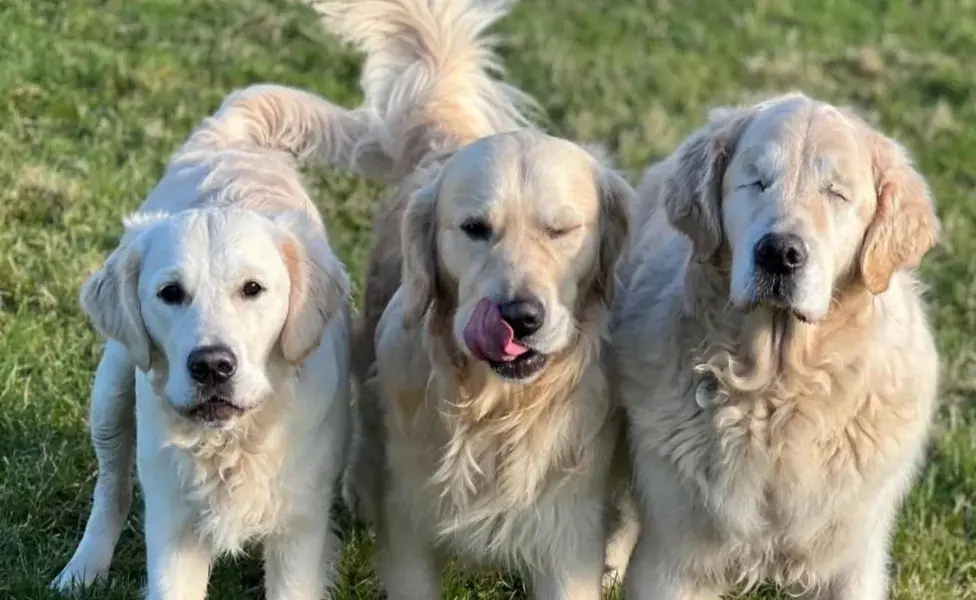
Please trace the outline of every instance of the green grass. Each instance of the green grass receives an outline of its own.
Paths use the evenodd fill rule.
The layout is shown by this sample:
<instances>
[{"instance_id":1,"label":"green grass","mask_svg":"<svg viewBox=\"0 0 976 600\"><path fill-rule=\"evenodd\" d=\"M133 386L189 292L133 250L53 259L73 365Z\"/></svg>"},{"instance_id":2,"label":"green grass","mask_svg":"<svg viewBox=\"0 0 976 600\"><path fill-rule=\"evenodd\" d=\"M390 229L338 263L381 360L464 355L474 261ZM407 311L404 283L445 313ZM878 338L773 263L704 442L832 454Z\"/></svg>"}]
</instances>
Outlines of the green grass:
<instances>
[{"instance_id":1,"label":"green grass","mask_svg":"<svg viewBox=\"0 0 976 600\"><path fill-rule=\"evenodd\" d=\"M73 552L87 516L96 467L86 432L87 397L97 355L97 340L77 307L79 285L115 245L122 215L136 207L160 175L168 155L229 90L254 82L273 81L308 88L347 106L357 103L357 58L325 37L308 11L278 0L3 0L0 4L0 536L0 599L56 598L44 588ZM976 485L976 74L976 6L969 0L525 0L500 27L509 79L538 98L548 113L546 126L558 135L610 144L624 167L635 171L665 153L704 118L708 106L750 98L757 93L798 88L836 103L852 104L913 150L936 192L945 229L944 244L929 256L924 269L944 362L942 408L928 466L903 509L895 542L893 599L976 599L976 548L973 517ZM335 244L354 275L359 276L366 253L371 205L379 189L348 177L333 175L315 178ZM145 578L140 509L136 509L122 538L108 585L85 596L110 600L134 597ZM369 537L346 528L339 598L378 598ZM221 562L212 581L213 599L261 598L261 573L256 558ZM489 576L467 579L451 575L448 586L450 598L504 599L525 596L517 578Z\"/></svg>"}]
</instances>

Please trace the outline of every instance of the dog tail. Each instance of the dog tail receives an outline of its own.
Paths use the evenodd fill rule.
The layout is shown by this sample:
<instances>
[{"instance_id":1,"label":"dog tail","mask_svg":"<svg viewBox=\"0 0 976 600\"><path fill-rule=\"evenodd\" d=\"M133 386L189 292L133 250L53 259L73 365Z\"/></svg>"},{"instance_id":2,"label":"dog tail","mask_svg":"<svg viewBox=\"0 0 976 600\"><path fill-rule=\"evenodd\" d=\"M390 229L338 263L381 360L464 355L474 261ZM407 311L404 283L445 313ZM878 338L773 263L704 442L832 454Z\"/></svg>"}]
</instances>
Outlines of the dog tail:
<instances>
[{"instance_id":1,"label":"dog tail","mask_svg":"<svg viewBox=\"0 0 976 600\"><path fill-rule=\"evenodd\" d=\"M392 169L390 158L380 152L355 151L370 132L378 127L374 112L365 109L347 110L309 92L281 85L258 84L230 93L212 116L205 119L195 130L183 148L183 159L193 159L195 154L212 152L220 149L253 147L290 154L301 163L312 160L350 169L358 174L377 179L387 179Z\"/></svg>"},{"instance_id":2,"label":"dog tail","mask_svg":"<svg viewBox=\"0 0 976 600\"><path fill-rule=\"evenodd\" d=\"M401 177L414 168L424 157L452 151L463 145L481 137L530 125L529 113L537 108L535 101L522 91L499 80L502 69L486 30L508 12L515 0L304 0L319 12L327 29L366 54L361 80L366 106L383 124L363 143L361 151L369 155L370 144L378 146L394 161L396 171Z\"/></svg>"}]
</instances>

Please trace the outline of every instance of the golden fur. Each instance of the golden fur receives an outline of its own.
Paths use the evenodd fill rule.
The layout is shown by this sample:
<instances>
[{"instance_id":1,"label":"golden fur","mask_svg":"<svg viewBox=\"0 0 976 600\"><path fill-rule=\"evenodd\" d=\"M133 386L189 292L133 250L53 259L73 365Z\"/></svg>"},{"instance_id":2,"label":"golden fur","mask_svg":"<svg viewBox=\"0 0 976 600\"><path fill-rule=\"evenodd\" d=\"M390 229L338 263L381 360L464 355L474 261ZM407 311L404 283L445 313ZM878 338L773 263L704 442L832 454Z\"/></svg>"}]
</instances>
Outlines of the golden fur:
<instances>
[{"instance_id":1,"label":"golden fur","mask_svg":"<svg viewBox=\"0 0 976 600\"><path fill-rule=\"evenodd\" d=\"M620 377L618 391L627 409L641 514L641 533L625 585L629 599L715 600L731 586L770 580L805 597L838 600L880 600L886 596L888 543L896 511L920 463L935 404L938 357L915 277L910 271L934 242L939 224L925 183L902 148L848 113L798 94L787 94L747 108L721 110L667 159L649 169L639 190L641 200L634 217L634 241L626 261L623 290L615 310L614 358ZM809 279L799 283L789 306L776 306L750 296L752 240L759 231L798 231L810 247Z\"/></svg>"},{"instance_id":2,"label":"golden fur","mask_svg":"<svg viewBox=\"0 0 976 600\"><path fill-rule=\"evenodd\" d=\"M582 148L525 127L526 97L488 76L498 67L481 32L504 13L503 3L462 0L380 0L318 3L328 26L367 51L363 80L367 106L375 107L387 127L359 142L364 151L380 147L391 157L396 190L377 212L366 280L364 312L354 345L354 369L362 387L357 438L346 493L378 531L381 575L390 598L439 598L442 560L454 552L477 564L520 569L529 574L537 598L600 598L608 537L618 529L614 495L623 493L625 446L618 445L621 417L610 401L601 360L606 340L614 267L626 239L630 186ZM549 357L545 368L531 379L505 380L470 355L458 333L480 297L507 298L528 289L545 303L547 318L537 342ZM471 240L458 226L473 216L487 220L496 234L491 243ZM612 549L612 566L622 568L634 536L630 529Z\"/></svg>"}]
</instances>

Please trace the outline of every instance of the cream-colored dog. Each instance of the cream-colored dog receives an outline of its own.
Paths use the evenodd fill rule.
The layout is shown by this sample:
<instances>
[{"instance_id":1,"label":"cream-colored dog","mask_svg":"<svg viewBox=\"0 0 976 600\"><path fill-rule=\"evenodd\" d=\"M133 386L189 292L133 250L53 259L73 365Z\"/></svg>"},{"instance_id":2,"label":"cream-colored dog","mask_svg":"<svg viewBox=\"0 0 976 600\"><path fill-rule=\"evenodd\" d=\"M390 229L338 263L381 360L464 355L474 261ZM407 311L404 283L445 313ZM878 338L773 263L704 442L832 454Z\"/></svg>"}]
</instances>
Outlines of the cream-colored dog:
<instances>
[{"instance_id":1,"label":"cream-colored dog","mask_svg":"<svg viewBox=\"0 0 976 600\"><path fill-rule=\"evenodd\" d=\"M439 599L444 559L455 554L475 564L518 569L528 575L537 598L600 598L605 562L622 569L634 534L625 528L606 559L606 547L620 520L612 500L626 482L614 458L626 458L626 447L617 455L621 417L610 401L602 366L615 264L626 238L628 207L633 190L579 146L522 127L521 94L489 77L494 61L481 32L504 13L502 3L465 0L375 0L319 3L327 24L368 52L363 77L366 101L387 124L374 141L363 141L362 151L379 144L394 161L395 196L379 208L365 291L364 325L358 340L356 368L364 381L360 410L362 430L349 478L350 490L365 517L377 525L381 575L390 599Z\"/></svg>"},{"instance_id":2,"label":"cream-colored dog","mask_svg":"<svg viewBox=\"0 0 976 600\"><path fill-rule=\"evenodd\" d=\"M628 572L627 597L632 600L715 600L730 586L770 580L805 597L838 600L880 600L886 596L888 547L895 515L921 461L937 390L937 353L912 268L935 242L938 223L926 183L902 148L851 115L802 95L792 93L747 108L719 110L668 159L649 169L642 184L625 284L615 315L614 354L631 427L633 458L642 514L641 535Z\"/></svg>"},{"instance_id":3,"label":"cream-colored dog","mask_svg":"<svg viewBox=\"0 0 976 600\"><path fill-rule=\"evenodd\" d=\"M91 515L81 544L54 584L63 590L105 576L131 503L131 475L134 441L139 480L144 493L149 599L198 600L205 596L212 560L218 553L236 553L250 540L264 541L268 598L318 600L326 592L336 542L328 519L336 482L345 464L349 429L347 275L329 246L322 220L301 182L295 156L348 164L352 141L369 127L365 113L345 112L312 95L279 86L256 86L230 96L213 118L206 120L174 157L166 173L135 216L128 218L121 244L82 289L81 304L96 328L110 339L97 369L91 403L91 432L99 469Z\"/></svg>"}]
</instances>

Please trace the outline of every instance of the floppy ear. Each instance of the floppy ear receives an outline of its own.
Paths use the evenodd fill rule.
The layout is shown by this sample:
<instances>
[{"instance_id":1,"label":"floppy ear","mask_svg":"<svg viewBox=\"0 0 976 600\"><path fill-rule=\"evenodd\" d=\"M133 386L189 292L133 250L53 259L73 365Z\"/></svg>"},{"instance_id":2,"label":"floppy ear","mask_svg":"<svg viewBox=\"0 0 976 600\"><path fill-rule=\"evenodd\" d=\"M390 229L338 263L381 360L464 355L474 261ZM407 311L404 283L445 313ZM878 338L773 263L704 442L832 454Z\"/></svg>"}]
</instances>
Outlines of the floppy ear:
<instances>
[{"instance_id":1,"label":"floppy ear","mask_svg":"<svg viewBox=\"0 0 976 600\"><path fill-rule=\"evenodd\" d=\"M323 234L312 231L304 217L289 215L275 220L284 226L285 232L279 246L282 258L289 276L290 284L288 313L280 336L281 349L285 359L294 364L299 364L318 347L326 325L333 316L344 308L348 297L349 281L343 265L333 252Z\"/></svg>"},{"instance_id":2,"label":"floppy ear","mask_svg":"<svg viewBox=\"0 0 976 600\"><path fill-rule=\"evenodd\" d=\"M692 241L695 260L705 262L712 258L720 247L723 239L721 216L722 181L729 158L734 152L736 143L751 115L749 109L718 109L711 112L709 124L701 128L684 141L675 152L677 165L667 184L666 210L670 223Z\"/></svg>"},{"instance_id":3,"label":"floppy ear","mask_svg":"<svg viewBox=\"0 0 976 600\"><path fill-rule=\"evenodd\" d=\"M922 175L915 169L907 151L891 139L872 131L869 131L877 198L877 208L873 219L867 230L860 255L860 272L866 287L874 294L882 293L888 288L892 274L896 269L917 267L926 252L935 244L940 227L930 190Z\"/></svg>"},{"instance_id":4,"label":"floppy ear","mask_svg":"<svg viewBox=\"0 0 976 600\"><path fill-rule=\"evenodd\" d=\"M80 305L97 331L106 337L116 340L125 346L137 367L143 371L148 371L151 366L151 344L141 313L141 304L138 292L138 283L145 243L140 230L123 235L119 245L110 255L100 270L93 274L82 286L80 297Z\"/></svg>"},{"instance_id":5,"label":"floppy ear","mask_svg":"<svg viewBox=\"0 0 976 600\"><path fill-rule=\"evenodd\" d=\"M612 301L615 285L615 271L617 262L627 243L629 227L629 214L636 201L636 192L628 182L617 172L600 166L598 176L598 189L600 197L600 241L597 276L594 285L608 306Z\"/></svg>"},{"instance_id":6,"label":"floppy ear","mask_svg":"<svg viewBox=\"0 0 976 600\"><path fill-rule=\"evenodd\" d=\"M410 200L401 221L402 267L402 283L404 296L402 320L404 327L410 328L419 324L433 301L433 295L437 277L436 240L436 208L440 185L440 175L435 181L417 191Z\"/></svg>"}]
</instances>

